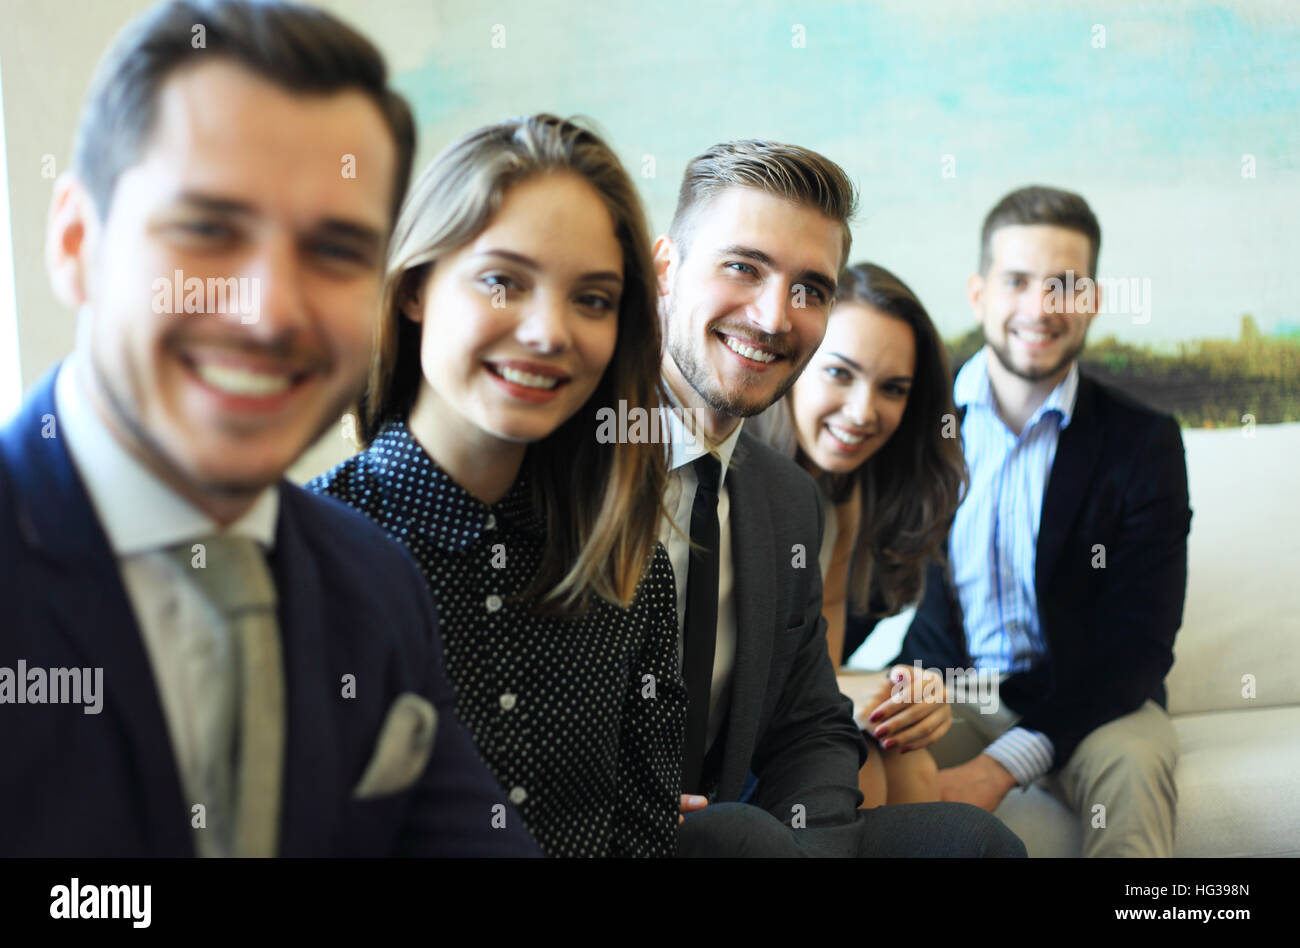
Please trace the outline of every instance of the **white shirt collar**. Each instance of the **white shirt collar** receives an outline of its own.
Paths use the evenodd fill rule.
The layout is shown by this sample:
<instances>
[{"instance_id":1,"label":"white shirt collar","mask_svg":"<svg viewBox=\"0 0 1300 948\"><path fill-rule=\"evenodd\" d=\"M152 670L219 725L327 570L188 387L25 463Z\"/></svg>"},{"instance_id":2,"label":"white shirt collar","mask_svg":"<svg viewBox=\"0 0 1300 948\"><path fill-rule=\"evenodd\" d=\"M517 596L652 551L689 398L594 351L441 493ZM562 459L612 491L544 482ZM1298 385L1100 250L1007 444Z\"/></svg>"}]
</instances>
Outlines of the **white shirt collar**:
<instances>
[{"instance_id":1,"label":"white shirt collar","mask_svg":"<svg viewBox=\"0 0 1300 948\"><path fill-rule=\"evenodd\" d=\"M987 365L987 349L982 348L965 363L958 373L954 386L954 401L957 406L967 408L979 406L997 415L997 405L992 392ZM1063 429L1069 425L1076 401L1079 376L1078 363L1076 359L1065 377L1052 391L1027 422L1024 429L1028 432L1047 412L1054 411L1060 415L1059 428Z\"/></svg>"},{"instance_id":2,"label":"white shirt collar","mask_svg":"<svg viewBox=\"0 0 1300 948\"><path fill-rule=\"evenodd\" d=\"M703 433L690 430L686 425L684 419L691 409L682 405L669 385L665 382L670 404L666 413L670 448L670 472L690 464L708 452ZM714 447L721 460L721 474L718 485L723 484L743 426L741 418L727 439Z\"/></svg>"},{"instance_id":3,"label":"white shirt collar","mask_svg":"<svg viewBox=\"0 0 1300 948\"><path fill-rule=\"evenodd\" d=\"M181 497L137 461L118 441L95 414L75 378L75 356L60 367L56 381L55 400L59 434L64 440L114 552L119 558L152 551L223 532L250 537L269 550L273 548L278 512L278 484L265 489L245 515L224 530L213 520Z\"/></svg>"}]
</instances>

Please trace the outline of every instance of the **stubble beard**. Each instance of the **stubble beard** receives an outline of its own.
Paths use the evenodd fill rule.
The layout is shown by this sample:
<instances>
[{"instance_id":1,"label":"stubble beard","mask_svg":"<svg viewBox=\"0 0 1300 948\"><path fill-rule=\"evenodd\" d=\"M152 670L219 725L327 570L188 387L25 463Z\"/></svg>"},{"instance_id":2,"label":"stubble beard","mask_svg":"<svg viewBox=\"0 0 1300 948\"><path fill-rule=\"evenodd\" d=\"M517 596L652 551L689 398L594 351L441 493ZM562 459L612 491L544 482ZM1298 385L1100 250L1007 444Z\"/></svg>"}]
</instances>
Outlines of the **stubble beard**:
<instances>
[{"instance_id":1,"label":"stubble beard","mask_svg":"<svg viewBox=\"0 0 1300 948\"><path fill-rule=\"evenodd\" d=\"M984 342L993 353L1006 371L1023 380L1030 382L1036 382L1053 377L1064 370L1080 356L1085 346L1086 335L1080 338L1076 344L1066 351L1060 359L1045 369L1025 368L1014 363L1008 345L995 343L984 331Z\"/></svg>"},{"instance_id":2,"label":"stubble beard","mask_svg":"<svg viewBox=\"0 0 1300 948\"><path fill-rule=\"evenodd\" d=\"M748 399L741 393L722 391L712 377L707 363L700 358L690 339L674 329L683 324L676 319L674 309L670 309L668 316L668 351L682 376L712 411L737 418L747 418L760 414L786 394L796 381L811 357L811 352L781 384L773 396L756 400ZM710 329L701 344L706 345L713 333Z\"/></svg>"}]
</instances>

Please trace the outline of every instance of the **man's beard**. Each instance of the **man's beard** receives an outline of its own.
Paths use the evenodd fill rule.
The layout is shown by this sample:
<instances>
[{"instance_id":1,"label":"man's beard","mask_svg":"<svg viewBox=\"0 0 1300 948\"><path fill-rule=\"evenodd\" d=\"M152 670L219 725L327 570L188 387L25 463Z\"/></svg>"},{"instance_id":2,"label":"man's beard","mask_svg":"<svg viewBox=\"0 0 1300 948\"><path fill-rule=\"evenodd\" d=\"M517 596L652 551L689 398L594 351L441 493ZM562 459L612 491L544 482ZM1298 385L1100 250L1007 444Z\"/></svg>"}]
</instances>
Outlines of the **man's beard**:
<instances>
[{"instance_id":1,"label":"man's beard","mask_svg":"<svg viewBox=\"0 0 1300 948\"><path fill-rule=\"evenodd\" d=\"M673 327L679 325L670 312L668 320L668 350L684 379L705 402L712 411L738 418L747 418L761 413L785 395L799 377L810 358L812 353L793 371L786 378L771 397L746 398L744 394L720 390L711 376L707 363L700 359L689 338L683 338L681 334L673 331Z\"/></svg>"},{"instance_id":2,"label":"man's beard","mask_svg":"<svg viewBox=\"0 0 1300 948\"><path fill-rule=\"evenodd\" d=\"M1023 368L1014 364L1008 347L1005 343L1000 345L989 339L987 332L984 332L984 341L1004 368L1013 375L1029 382L1035 382L1052 377L1061 372L1080 355L1084 348L1086 340L1086 334L1055 363L1044 369Z\"/></svg>"}]
</instances>

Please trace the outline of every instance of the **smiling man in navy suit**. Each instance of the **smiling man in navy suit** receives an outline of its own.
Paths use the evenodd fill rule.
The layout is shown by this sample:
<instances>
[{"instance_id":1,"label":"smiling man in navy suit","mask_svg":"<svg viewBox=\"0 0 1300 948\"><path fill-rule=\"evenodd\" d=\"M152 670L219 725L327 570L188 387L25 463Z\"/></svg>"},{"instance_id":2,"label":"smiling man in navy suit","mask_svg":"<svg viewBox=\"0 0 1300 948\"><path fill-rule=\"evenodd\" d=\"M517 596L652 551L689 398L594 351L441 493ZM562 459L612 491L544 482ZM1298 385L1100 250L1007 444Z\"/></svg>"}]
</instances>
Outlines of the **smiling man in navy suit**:
<instances>
[{"instance_id":1,"label":"smiling man in navy suit","mask_svg":"<svg viewBox=\"0 0 1300 948\"><path fill-rule=\"evenodd\" d=\"M366 519L282 480L287 468L356 398L367 366L387 236L406 186L415 139L410 110L388 87L383 60L369 42L326 13L289 4L197 1L159 5L128 25L99 67L79 126L72 171L55 185L45 251L55 293L80 313L75 351L33 389L16 418L0 434L0 596L10 611L0 638L0 756L12 778L0 785L0 855L121 856L534 855L535 847L454 717L426 584L414 564Z\"/></svg>"},{"instance_id":2,"label":"smiling man in navy suit","mask_svg":"<svg viewBox=\"0 0 1300 948\"><path fill-rule=\"evenodd\" d=\"M1183 611L1190 516L1184 449L1176 421L1079 372L1078 357L1102 299L1094 281L1101 237L1097 219L1082 196L1052 188L1032 187L1011 192L992 209L984 222L980 271L969 279L970 302L983 331L985 346L960 369L954 391L971 482L950 532L950 569L930 567L924 597L896 662L951 669L976 668L1001 675L1001 709L988 715L968 704L954 704L954 727L930 749L940 767L938 785L942 799L971 803L993 811L1009 790L1050 774L1047 786L1078 814L1087 856L1170 856L1173 848L1178 743L1165 706L1164 682Z\"/></svg>"}]
</instances>

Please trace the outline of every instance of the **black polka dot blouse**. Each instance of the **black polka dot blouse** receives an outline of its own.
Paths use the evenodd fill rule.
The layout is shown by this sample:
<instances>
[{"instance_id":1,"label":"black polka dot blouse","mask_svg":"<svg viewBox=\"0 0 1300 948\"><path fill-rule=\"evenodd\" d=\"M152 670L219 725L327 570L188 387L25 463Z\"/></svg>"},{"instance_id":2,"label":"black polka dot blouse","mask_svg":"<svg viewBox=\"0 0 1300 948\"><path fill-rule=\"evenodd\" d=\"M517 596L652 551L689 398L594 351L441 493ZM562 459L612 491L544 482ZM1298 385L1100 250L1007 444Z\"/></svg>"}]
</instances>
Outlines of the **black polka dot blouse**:
<instances>
[{"instance_id":1,"label":"black polka dot blouse","mask_svg":"<svg viewBox=\"0 0 1300 948\"><path fill-rule=\"evenodd\" d=\"M597 597L587 615L577 621L537 616L514 598L528 584L546 553L543 516L534 510L525 472L498 503L486 506L458 484L430 458L403 422L392 422L381 431L370 447L306 486L342 500L369 517L409 550L424 572L437 606L448 672L458 694L457 713L472 735L480 754L544 852L552 856L669 856L674 854L686 696L680 675L674 578L667 551L660 544L632 605L626 611Z\"/></svg>"}]
</instances>

